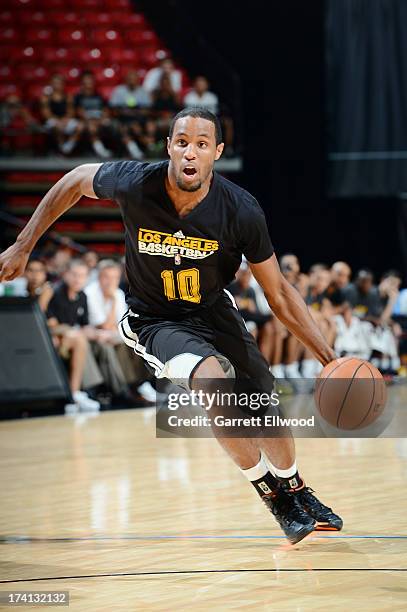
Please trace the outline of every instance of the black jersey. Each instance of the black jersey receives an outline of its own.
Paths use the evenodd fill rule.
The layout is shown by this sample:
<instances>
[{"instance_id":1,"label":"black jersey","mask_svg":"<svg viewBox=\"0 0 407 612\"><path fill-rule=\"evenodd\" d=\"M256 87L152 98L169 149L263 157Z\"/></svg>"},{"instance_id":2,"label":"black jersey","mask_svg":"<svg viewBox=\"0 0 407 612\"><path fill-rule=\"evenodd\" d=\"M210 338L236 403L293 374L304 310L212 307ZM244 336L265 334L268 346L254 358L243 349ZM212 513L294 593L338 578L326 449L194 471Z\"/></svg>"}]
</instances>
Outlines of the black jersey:
<instances>
[{"instance_id":1,"label":"black jersey","mask_svg":"<svg viewBox=\"0 0 407 612\"><path fill-rule=\"evenodd\" d=\"M159 316L178 317L212 305L226 286L232 281L241 262L242 252L251 263L261 263L272 255L273 251L263 211L253 196L246 191L214 172L212 182L208 194L186 217L180 218L166 190L165 181L168 169L168 161L151 164L133 161L105 162L96 173L93 184L95 193L99 198L115 200L120 206L125 228L126 270L130 288L127 302L132 310Z\"/></svg>"}]
</instances>

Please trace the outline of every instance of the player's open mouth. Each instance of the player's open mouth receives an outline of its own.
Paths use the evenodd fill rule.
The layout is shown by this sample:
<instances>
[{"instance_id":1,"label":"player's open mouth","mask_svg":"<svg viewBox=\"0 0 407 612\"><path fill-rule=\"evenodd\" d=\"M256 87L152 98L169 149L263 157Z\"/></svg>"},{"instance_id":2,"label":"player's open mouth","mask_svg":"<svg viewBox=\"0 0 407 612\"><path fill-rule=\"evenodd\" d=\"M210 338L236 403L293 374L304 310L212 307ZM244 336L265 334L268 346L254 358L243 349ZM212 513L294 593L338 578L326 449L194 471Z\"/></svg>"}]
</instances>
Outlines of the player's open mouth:
<instances>
[{"instance_id":1,"label":"player's open mouth","mask_svg":"<svg viewBox=\"0 0 407 612\"><path fill-rule=\"evenodd\" d=\"M184 176L185 175L191 177L193 177L197 172L197 171L194 167L190 166L188 166L183 169Z\"/></svg>"}]
</instances>

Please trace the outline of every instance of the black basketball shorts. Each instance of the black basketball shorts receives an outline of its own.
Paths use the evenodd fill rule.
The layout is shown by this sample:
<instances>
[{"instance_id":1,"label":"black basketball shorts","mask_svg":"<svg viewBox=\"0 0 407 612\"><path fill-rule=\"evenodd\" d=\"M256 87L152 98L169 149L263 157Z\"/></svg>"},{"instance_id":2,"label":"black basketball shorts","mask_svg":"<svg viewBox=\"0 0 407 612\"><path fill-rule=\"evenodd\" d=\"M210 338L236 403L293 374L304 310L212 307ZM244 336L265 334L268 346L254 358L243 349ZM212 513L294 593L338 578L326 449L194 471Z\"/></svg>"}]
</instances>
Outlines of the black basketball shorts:
<instances>
[{"instance_id":1,"label":"black basketball shorts","mask_svg":"<svg viewBox=\"0 0 407 612\"><path fill-rule=\"evenodd\" d=\"M130 309L119 323L119 331L125 343L144 359L148 367L157 378L166 378L177 384L182 380L187 382L185 386L190 387L191 377L199 364L209 356L216 356L228 377L262 380L262 387L268 390L272 389L274 379L269 370L269 366L259 350L253 337L248 331L231 294L225 290L213 305L197 314L193 314L177 321L136 313Z\"/></svg>"}]
</instances>

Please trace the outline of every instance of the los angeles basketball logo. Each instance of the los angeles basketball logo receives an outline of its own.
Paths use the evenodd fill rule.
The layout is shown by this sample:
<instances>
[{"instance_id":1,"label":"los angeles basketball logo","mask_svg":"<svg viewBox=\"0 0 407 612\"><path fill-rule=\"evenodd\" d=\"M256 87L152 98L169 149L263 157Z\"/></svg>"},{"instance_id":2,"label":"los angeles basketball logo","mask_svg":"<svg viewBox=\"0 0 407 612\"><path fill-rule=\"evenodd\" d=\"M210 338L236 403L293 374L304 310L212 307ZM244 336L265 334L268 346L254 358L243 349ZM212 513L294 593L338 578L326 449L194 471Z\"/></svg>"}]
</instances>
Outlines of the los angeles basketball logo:
<instances>
[{"instance_id":1,"label":"los angeles basketball logo","mask_svg":"<svg viewBox=\"0 0 407 612\"><path fill-rule=\"evenodd\" d=\"M174 258L177 265L181 264L181 257L196 260L204 259L212 255L219 249L219 245L218 241L195 237L186 236L180 231L172 234L149 229L140 228L138 234L138 248L140 253L144 253L150 255L159 255Z\"/></svg>"}]
</instances>

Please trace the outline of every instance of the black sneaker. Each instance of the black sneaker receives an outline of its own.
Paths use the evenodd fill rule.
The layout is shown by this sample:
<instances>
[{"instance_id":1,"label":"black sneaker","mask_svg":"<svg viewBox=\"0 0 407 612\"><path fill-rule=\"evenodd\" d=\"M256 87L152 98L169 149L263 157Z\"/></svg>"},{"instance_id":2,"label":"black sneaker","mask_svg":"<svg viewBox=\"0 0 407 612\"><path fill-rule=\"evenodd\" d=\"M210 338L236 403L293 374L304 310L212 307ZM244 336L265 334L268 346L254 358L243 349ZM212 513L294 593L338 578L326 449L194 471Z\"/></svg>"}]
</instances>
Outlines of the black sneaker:
<instances>
[{"instance_id":1,"label":"black sneaker","mask_svg":"<svg viewBox=\"0 0 407 612\"><path fill-rule=\"evenodd\" d=\"M333 513L332 509L326 506L318 500L313 491L310 487L305 487L293 493L303 508L316 522L315 531L338 531L342 529L343 525L343 520L337 515Z\"/></svg>"},{"instance_id":2,"label":"black sneaker","mask_svg":"<svg viewBox=\"0 0 407 612\"><path fill-rule=\"evenodd\" d=\"M308 514L304 510L298 501L296 494L289 493L280 488L276 493L263 496L262 499L274 516L291 544L296 544L314 530L317 522Z\"/></svg>"}]
</instances>

